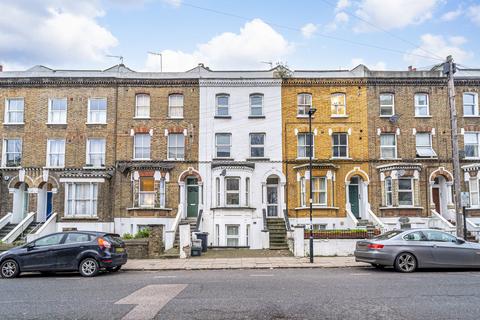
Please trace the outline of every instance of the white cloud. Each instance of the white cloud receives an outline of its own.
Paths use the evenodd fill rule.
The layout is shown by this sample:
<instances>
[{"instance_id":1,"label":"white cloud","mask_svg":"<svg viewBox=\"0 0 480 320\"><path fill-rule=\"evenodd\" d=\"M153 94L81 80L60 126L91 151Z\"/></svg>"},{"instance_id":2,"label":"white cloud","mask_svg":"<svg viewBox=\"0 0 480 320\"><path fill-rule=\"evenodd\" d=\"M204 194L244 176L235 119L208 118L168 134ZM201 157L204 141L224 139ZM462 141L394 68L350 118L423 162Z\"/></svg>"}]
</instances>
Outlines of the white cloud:
<instances>
[{"instance_id":1,"label":"white cloud","mask_svg":"<svg viewBox=\"0 0 480 320\"><path fill-rule=\"evenodd\" d=\"M255 19L248 22L241 28L239 33L225 32L212 38L206 43L198 44L196 49L192 53L172 50L166 50L162 51L163 63L163 71L184 71L194 67L201 62L213 69L235 69L264 68L264 66L260 61L275 61L284 60L293 51L294 47L279 33L260 19ZM158 70L158 58L155 60L153 56L149 56L144 67L148 70Z\"/></svg>"},{"instance_id":2,"label":"white cloud","mask_svg":"<svg viewBox=\"0 0 480 320\"><path fill-rule=\"evenodd\" d=\"M105 54L119 43L110 31L98 23L97 18L104 15L97 0L75 1L47 0L40 3L23 0L8 3L0 2L0 12L8 12L8 19L0 19L0 54L8 68L17 65L45 64L53 67L70 66L92 66L105 60Z\"/></svg>"},{"instance_id":3,"label":"white cloud","mask_svg":"<svg viewBox=\"0 0 480 320\"><path fill-rule=\"evenodd\" d=\"M361 0L358 4L358 8L356 11L356 15L374 25L383 29L388 29L402 28L411 25L419 24L431 18L432 16L432 12L443 0L387 0ZM366 32L375 30L372 26L364 22L360 21L354 28L354 31L359 32Z\"/></svg>"},{"instance_id":4,"label":"white cloud","mask_svg":"<svg viewBox=\"0 0 480 320\"><path fill-rule=\"evenodd\" d=\"M182 0L162 0L166 3L174 7L178 7L181 6L182 2Z\"/></svg>"},{"instance_id":5,"label":"white cloud","mask_svg":"<svg viewBox=\"0 0 480 320\"><path fill-rule=\"evenodd\" d=\"M301 28L302 35L306 38L310 38L315 34L318 29L318 27L312 23L309 23L305 25Z\"/></svg>"},{"instance_id":6,"label":"white cloud","mask_svg":"<svg viewBox=\"0 0 480 320\"><path fill-rule=\"evenodd\" d=\"M459 17L461 14L462 16L463 11L461 7L459 7L455 10L449 11L445 13L441 16L441 20L444 21L452 21Z\"/></svg>"},{"instance_id":7,"label":"white cloud","mask_svg":"<svg viewBox=\"0 0 480 320\"><path fill-rule=\"evenodd\" d=\"M339 27L348 23L349 19L349 15L342 11L335 14L334 22L333 20L331 23L327 24L325 28L327 32L331 32L336 30Z\"/></svg>"},{"instance_id":8,"label":"white cloud","mask_svg":"<svg viewBox=\"0 0 480 320\"><path fill-rule=\"evenodd\" d=\"M434 60L422 57L423 56L431 56L430 52L435 53L435 57L445 58L449 55L452 55L456 62L465 62L473 57L473 52L466 50L460 47L468 41L464 36L455 36L447 38L441 35L425 34L421 36L421 42L420 47L412 50L408 54L404 55L404 60L410 64L415 66L430 65L439 62Z\"/></svg>"},{"instance_id":9,"label":"white cloud","mask_svg":"<svg viewBox=\"0 0 480 320\"><path fill-rule=\"evenodd\" d=\"M340 23L345 23L349 21L349 16L344 12L340 12L336 14L335 18L335 22Z\"/></svg>"},{"instance_id":10,"label":"white cloud","mask_svg":"<svg viewBox=\"0 0 480 320\"><path fill-rule=\"evenodd\" d=\"M470 6L467 10L467 15L473 23L474 23L479 26L480 26L480 5L472 5L474 6Z\"/></svg>"},{"instance_id":11,"label":"white cloud","mask_svg":"<svg viewBox=\"0 0 480 320\"><path fill-rule=\"evenodd\" d=\"M349 7L351 4L349 0L340 0L337 2L336 9L334 10L338 11L341 11Z\"/></svg>"},{"instance_id":12,"label":"white cloud","mask_svg":"<svg viewBox=\"0 0 480 320\"><path fill-rule=\"evenodd\" d=\"M371 70L376 70L381 71L386 70L386 63L382 61L379 61L375 63L370 64L365 62L364 59L360 58L353 58L351 61L351 67L353 68L359 65L360 64L362 64L366 66Z\"/></svg>"}]
</instances>

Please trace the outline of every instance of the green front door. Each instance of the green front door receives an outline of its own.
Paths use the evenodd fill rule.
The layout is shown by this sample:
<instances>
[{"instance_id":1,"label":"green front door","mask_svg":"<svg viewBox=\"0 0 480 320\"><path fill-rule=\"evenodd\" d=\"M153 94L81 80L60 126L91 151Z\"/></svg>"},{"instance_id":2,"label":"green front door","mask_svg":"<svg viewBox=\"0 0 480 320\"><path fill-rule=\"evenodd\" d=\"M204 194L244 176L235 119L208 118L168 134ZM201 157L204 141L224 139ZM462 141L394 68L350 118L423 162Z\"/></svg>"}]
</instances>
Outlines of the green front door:
<instances>
[{"instance_id":1,"label":"green front door","mask_svg":"<svg viewBox=\"0 0 480 320\"><path fill-rule=\"evenodd\" d=\"M198 207L199 193L198 195L199 188L197 184L197 179L189 178L187 180L187 217L197 217L198 213Z\"/></svg>"},{"instance_id":2,"label":"green front door","mask_svg":"<svg viewBox=\"0 0 480 320\"><path fill-rule=\"evenodd\" d=\"M351 211L354 215L354 216L358 218L359 216L359 188L358 184L350 184L349 187L349 202L350 200Z\"/></svg>"}]
</instances>

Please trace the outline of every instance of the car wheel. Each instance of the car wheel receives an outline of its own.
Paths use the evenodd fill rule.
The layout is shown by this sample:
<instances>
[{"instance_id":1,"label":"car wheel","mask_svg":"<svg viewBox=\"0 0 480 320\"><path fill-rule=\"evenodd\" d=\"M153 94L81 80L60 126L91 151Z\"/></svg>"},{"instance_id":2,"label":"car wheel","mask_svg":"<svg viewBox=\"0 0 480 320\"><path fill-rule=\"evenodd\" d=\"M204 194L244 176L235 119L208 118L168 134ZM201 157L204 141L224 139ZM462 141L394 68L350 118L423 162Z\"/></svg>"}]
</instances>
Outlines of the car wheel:
<instances>
[{"instance_id":1,"label":"car wheel","mask_svg":"<svg viewBox=\"0 0 480 320\"><path fill-rule=\"evenodd\" d=\"M383 269L386 267L383 265L377 264L375 263L370 264L375 268L378 269Z\"/></svg>"},{"instance_id":2,"label":"car wheel","mask_svg":"<svg viewBox=\"0 0 480 320\"><path fill-rule=\"evenodd\" d=\"M396 271L401 272L407 273L415 271L417 267L417 261L414 255L410 253L401 253L401 254L397 256L394 266Z\"/></svg>"},{"instance_id":3,"label":"car wheel","mask_svg":"<svg viewBox=\"0 0 480 320\"><path fill-rule=\"evenodd\" d=\"M109 272L118 272L121 268L121 266L117 266L115 267L108 267L105 269Z\"/></svg>"},{"instance_id":4,"label":"car wheel","mask_svg":"<svg viewBox=\"0 0 480 320\"><path fill-rule=\"evenodd\" d=\"M93 277L97 275L99 271L99 265L97 261L95 259L91 258L87 258L83 260L82 260L79 266L79 271L82 276L87 277Z\"/></svg>"},{"instance_id":5,"label":"car wheel","mask_svg":"<svg viewBox=\"0 0 480 320\"><path fill-rule=\"evenodd\" d=\"M20 273L19 265L16 261L12 259L8 259L3 262L0 266L0 273L2 278L13 278L17 277Z\"/></svg>"}]
</instances>

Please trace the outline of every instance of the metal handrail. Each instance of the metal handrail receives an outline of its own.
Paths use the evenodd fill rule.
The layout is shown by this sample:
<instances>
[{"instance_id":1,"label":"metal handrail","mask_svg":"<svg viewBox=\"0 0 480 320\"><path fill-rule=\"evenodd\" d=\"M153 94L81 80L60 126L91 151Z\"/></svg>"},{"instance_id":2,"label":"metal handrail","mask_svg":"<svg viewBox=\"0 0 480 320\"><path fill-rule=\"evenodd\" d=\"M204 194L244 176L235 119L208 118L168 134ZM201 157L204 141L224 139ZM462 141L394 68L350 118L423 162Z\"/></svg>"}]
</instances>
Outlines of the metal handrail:
<instances>
[{"instance_id":1,"label":"metal handrail","mask_svg":"<svg viewBox=\"0 0 480 320\"><path fill-rule=\"evenodd\" d=\"M196 232L200 231L200 224L202 220L203 210L204 209L200 209L197 217L196 226L195 230Z\"/></svg>"},{"instance_id":2,"label":"metal handrail","mask_svg":"<svg viewBox=\"0 0 480 320\"><path fill-rule=\"evenodd\" d=\"M287 231L291 231L291 228L288 215L288 211L285 209L283 210L284 214L284 218L286 229Z\"/></svg>"},{"instance_id":3,"label":"metal handrail","mask_svg":"<svg viewBox=\"0 0 480 320\"><path fill-rule=\"evenodd\" d=\"M263 221L263 229L264 231L268 230L267 221L266 213L266 209L262 209Z\"/></svg>"}]
</instances>

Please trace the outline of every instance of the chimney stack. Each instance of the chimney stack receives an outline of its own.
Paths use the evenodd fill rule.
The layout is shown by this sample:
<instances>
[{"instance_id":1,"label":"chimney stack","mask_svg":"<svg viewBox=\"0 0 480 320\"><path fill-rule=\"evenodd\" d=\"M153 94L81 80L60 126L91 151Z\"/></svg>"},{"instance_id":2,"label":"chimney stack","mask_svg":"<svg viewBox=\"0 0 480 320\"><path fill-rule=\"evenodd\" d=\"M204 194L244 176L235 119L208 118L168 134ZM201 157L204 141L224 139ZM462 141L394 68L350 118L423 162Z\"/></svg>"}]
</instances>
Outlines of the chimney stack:
<instances>
[{"instance_id":1,"label":"chimney stack","mask_svg":"<svg viewBox=\"0 0 480 320\"><path fill-rule=\"evenodd\" d=\"M0 72L3 72L3 65L0 65Z\"/></svg>"},{"instance_id":2,"label":"chimney stack","mask_svg":"<svg viewBox=\"0 0 480 320\"><path fill-rule=\"evenodd\" d=\"M410 65L409 67L408 65L408 71L416 71L416 68Z\"/></svg>"}]
</instances>

